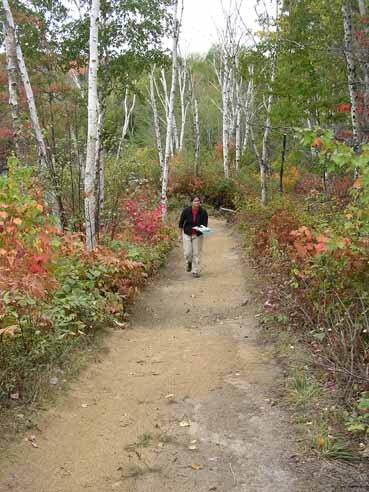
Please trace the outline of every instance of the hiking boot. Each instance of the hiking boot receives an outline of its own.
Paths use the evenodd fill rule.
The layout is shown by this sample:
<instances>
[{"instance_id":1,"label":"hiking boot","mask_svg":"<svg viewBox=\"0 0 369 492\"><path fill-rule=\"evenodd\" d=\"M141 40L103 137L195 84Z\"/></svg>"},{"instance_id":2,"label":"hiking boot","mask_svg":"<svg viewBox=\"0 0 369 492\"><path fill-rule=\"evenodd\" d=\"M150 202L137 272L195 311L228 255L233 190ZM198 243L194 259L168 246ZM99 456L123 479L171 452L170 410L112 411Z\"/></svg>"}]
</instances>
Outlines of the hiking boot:
<instances>
[{"instance_id":1,"label":"hiking boot","mask_svg":"<svg viewBox=\"0 0 369 492\"><path fill-rule=\"evenodd\" d=\"M196 272L193 272L192 275L194 278L199 278L200 276L200 274Z\"/></svg>"},{"instance_id":2,"label":"hiking boot","mask_svg":"<svg viewBox=\"0 0 369 492\"><path fill-rule=\"evenodd\" d=\"M192 268L192 262L187 262L186 272L187 270L187 272L191 272Z\"/></svg>"}]
</instances>

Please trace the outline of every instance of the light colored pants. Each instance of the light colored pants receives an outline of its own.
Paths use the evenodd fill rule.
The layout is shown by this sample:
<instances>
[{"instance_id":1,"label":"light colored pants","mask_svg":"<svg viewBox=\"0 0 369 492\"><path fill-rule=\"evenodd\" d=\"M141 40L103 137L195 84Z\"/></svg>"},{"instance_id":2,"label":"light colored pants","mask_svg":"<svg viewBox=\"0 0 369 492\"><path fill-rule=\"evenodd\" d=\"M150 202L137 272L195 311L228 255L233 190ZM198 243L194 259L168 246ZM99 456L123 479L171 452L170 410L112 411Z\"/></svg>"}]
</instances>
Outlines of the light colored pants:
<instances>
[{"instance_id":1,"label":"light colored pants","mask_svg":"<svg viewBox=\"0 0 369 492\"><path fill-rule=\"evenodd\" d=\"M192 262L192 273L200 273L200 265L201 255L203 244L203 236L194 236L196 235L190 236L183 233L183 243L184 255L186 262Z\"/></svg>"}]
</instances>

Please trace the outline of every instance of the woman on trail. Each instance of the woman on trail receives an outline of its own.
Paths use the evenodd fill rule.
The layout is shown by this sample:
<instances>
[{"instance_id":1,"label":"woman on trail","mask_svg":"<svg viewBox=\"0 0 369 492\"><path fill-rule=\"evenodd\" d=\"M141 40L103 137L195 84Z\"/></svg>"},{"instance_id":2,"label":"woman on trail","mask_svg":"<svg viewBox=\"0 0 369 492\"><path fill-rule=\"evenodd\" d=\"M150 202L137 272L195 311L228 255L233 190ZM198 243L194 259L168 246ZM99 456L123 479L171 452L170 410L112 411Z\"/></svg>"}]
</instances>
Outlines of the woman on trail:
<instances>
[{"instance_id":1,"label":"woman on trail","mask_svg":"<svg viewBox=\"0 0 369 492\"><path fill-rule=\"evenodd\" d=\"M201 201L199 196L193 196L191 199L191 206L184 208L179 221L179 239L183 239L184 256L186 261L186 272L192 272L192 275L197 278L200 277L200 262L203 243L203 234L194 227L204 226L208 226L208 215L205 209L201 207Z\"/></svg>"}]
</instances>

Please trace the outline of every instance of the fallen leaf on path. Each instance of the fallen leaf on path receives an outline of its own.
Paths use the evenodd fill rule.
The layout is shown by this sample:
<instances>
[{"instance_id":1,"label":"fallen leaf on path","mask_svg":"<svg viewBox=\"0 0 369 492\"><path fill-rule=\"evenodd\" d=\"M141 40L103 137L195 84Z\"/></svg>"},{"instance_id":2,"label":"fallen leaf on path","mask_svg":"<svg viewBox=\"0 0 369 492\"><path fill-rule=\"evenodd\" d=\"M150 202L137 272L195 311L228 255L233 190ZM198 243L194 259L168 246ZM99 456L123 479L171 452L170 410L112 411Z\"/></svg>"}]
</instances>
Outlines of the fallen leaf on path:
<instances>
[{"instance_id":1,"label":"fallen leaf on path","mask_svg":"<svg viewBox=\"0 0 369 492\"><path fill-rule=\"evenodd\" d=\"M192 469L196 471L200 470L204 468L203 465L199 464L193 463L191 466Z\"/></svg>"},{"instance_id":2,"label":"fallen leaf on path","mask_svg":"<svg viewBox=\"0 0 369 492\"><path fill-rule=\"evenodd\" d=\"M114 320L114 324L119 327L119 328L124 329L127 327L127 323L125 322L120 322L116 320Z\"/></svg>"},{"instance_id":3,"label":"fallen leaf on path","mask_svg":"<svg viewBox=\"0 0 369 492\"><path fill-rule=\"evenodd\" d=\"M82 409L83 408L87 408L88 406L88 404L84 403L85 404L81 404Z\"/></svg>"},{"instance_id":4,"label":"fallen leaf on path","mask_svg":"<svg viewBox=\"0 0 369 492\"><path fill-rule=\"evenodd\" d=\"M249 303L249 299L245 299L241 304L241 306L245 306Z\"/></svg>"},{"instance_id":5,"label":"fallen leaf on path","mask_svg":"<svg viewBox=\"0 0 369 492\"><path fill-rule=\"evenodd\" d=\"M190 421L182 420L184 421L179 422L179 426L182 427L189 427L191 426L191 422Z\"/></svg>"},{"instance_id":6,"label":"fallen leaf on path","mask_svg":"<svg viewBox=\"0 0 369 492\"><path fill-rule=\"evenodd\" d=\"M174 397L174 394L169 394L165 396L166 399L170 399Z\"/></svg>"},{"instance_id":7,"label":"fallen leaf on path","mask_svg":"<svg viewBox=\"0 0 369 492\"><path fill-rule=\"evenodd\" d=\"M187 448L192 451L199 449L196 447L198 446L193 445L192 445Z\"/></svg>"}]
</instances>

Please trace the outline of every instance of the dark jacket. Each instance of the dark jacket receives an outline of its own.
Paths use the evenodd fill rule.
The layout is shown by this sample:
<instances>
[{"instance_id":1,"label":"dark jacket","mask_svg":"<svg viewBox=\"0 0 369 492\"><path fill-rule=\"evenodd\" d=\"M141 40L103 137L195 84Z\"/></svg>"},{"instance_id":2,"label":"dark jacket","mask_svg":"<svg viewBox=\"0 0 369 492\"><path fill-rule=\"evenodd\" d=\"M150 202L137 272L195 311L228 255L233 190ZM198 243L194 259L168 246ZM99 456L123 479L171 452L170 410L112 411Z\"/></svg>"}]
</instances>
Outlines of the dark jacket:
<instances>
[{"instance_id":1,"label":"dark jacket","mask_svg":"<svg viewBox=\"0 0 369 492\"><path fill-rule=\"evenodd\" d=\"M199 226L201 225L208 226L208 215L205 209L199 207L196 219L196 223L193 222L192 207L190 206L185 208L182 212L179 223L179 228L183 229L185 234L192 235L192 228L195 226ZM197 237L203 234L197 230Z\"/></svg>"}]
</instances>

